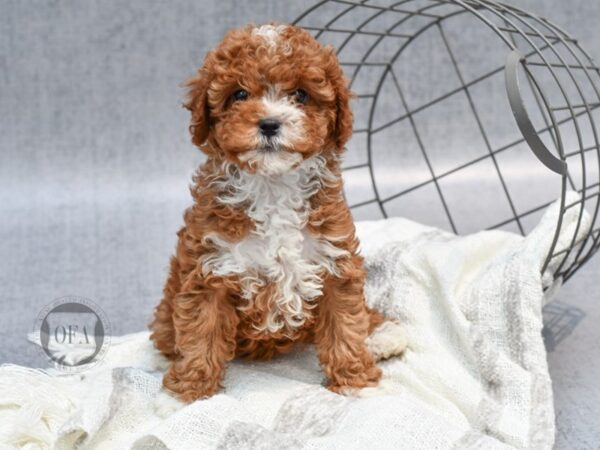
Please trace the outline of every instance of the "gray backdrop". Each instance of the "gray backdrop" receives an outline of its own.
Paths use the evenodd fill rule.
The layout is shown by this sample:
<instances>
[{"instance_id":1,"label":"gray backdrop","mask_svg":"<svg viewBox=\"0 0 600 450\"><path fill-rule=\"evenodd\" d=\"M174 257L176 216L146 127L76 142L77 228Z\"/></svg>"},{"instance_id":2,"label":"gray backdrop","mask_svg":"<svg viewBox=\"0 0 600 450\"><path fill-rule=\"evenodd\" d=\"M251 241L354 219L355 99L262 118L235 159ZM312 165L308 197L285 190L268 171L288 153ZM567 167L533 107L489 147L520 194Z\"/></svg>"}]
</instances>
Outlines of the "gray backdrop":
<instances>
[{"instance_id":1,"label":"gray backdrop","mask_svg":"<svg viewBox=\"0 0 600 450\"><path fill-rule=\"evenodd\" d=\"M26 335L42 307L57 297L73 294L88 297L100 305L109 317L113 335L144 329L157 302L183 210L189 203L187 188L191 173L203 158L188 140L188 113L181 108L181 82L195 71L207 50L219 41L225 30L250 22L291 21L312 3L303 1L152 1L0 0L0 362L36 365L44 363L39 354L26 343ZM592 261L560 292L559 301L547 310L549 360L555 388L559 448L596 448L600 442L600 432L595 421L600 414L598 344L600 337L600 289L598 285L600 257ZM600 58L600 2L587 0L512 0L517 5L549 17L577 36L592 55ZM427 223L427 211L413 216Z\"/></svg>"}]
</instances>

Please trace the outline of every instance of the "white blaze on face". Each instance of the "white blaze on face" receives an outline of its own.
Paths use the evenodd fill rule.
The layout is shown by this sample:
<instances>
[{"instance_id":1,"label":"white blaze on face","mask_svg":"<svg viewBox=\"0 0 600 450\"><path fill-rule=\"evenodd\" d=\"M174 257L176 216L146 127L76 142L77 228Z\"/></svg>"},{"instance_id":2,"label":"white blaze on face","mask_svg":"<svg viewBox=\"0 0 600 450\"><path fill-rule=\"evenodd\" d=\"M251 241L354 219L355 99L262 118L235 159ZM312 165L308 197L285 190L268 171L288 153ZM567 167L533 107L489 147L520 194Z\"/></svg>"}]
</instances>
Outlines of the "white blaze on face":
<instances>
[{"instance_id":1,"label":"white blaze on face","mask_svg":"<svg viewBox=\"0 0 600 450\"><path fill-rule=\"evenodd\" d=\"M267 137L262 134L257 125L255 139L255 149L246 152L238 156L240 161L245 162L255 170L257 174L270 176L283 174L298 166L303 160L302 155L294 151L295 144L303 138L303 127L304 111L290 99L289 92L283 92L277 85L269 85L260 100L262 104L261 119L274 119L280 123L279 131L275 136ZM288 25L263 25L252 29L252 36L258 36L265 41L269 52L281 51L285 54L291 54L292 49L288 42L280 37Z\"/></svg>"}]
</instances>

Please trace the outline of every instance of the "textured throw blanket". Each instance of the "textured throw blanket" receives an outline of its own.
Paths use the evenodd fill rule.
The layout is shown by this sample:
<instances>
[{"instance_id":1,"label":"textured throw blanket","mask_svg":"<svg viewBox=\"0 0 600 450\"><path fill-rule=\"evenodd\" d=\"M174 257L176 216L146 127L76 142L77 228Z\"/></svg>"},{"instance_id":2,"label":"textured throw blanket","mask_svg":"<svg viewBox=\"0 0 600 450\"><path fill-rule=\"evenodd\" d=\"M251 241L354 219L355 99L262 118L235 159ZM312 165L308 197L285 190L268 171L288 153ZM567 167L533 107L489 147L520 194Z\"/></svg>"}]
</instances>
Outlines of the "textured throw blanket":
<instances>
[{"instance_id":1,"label":"textured throw blanket","mask_svg":"<svg viewBox=\"0 0 600 450\"><path fill-rule=\"evenodd\" d=\"M365 390L356 397L339 396L327 390L312 347L266 363L234 362L228 366L224 391L209 399L198 401L164 418L155 412L156 398L161 386L162 363L144 332L114 339L101 364L79 375L67 375L7 365L0 367L0 444L25 448L156 449L288 449L451 449L551 449L554 438L554 419L551 384L541 332L544 287L551 287L551 277L539 275L553 237L559 209L556 204L548 209L539 226L526 238L505 232L491 231L460 237L401 219L358 223L358 228L369 273L367 292L369 304L404 323L409 347L403 356L380 363L385 375L379 388ZM558 251L570 244L579 212L575 206L565 215ZM581 233L590 225L585 214ZM578 199L571 193L566 203Z\"/></svg>"}]
</instances>

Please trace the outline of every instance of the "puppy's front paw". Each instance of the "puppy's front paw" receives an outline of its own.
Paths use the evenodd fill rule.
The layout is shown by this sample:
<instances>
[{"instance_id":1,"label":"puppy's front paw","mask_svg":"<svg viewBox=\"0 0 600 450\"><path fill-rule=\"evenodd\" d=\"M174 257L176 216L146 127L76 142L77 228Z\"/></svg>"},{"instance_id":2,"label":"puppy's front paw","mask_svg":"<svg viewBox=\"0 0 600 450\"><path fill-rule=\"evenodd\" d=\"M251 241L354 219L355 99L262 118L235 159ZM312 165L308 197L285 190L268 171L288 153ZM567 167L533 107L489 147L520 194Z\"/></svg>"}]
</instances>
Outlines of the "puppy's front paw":
<instances>
[{"instance_id":1,"label":"puppy's front paw","mask_svg":"<svg viewBox=\"0 0 600 450\"><path fill-rule=\"evenodd\" d=\"M393 356L401 355L407 347L407 339L405 331L403 327L398 321L392 320L386 320L373 330L370 336L368 336L365 342L369 351L377 361L387 359Z\"/></svg>"},{"instance_id":2,"label":"puppy's front paw","mask_svg":"<svg viewBox=\"0 0 600 450\"><path fill-rule=\"evenodd\" d=\"M171 394L163 390L160 390L155 398L154 403L154 410L157 416L162 418L166 418L177 411L185 407L187 404L179 400Z\"/></svg>"}]
</instances>

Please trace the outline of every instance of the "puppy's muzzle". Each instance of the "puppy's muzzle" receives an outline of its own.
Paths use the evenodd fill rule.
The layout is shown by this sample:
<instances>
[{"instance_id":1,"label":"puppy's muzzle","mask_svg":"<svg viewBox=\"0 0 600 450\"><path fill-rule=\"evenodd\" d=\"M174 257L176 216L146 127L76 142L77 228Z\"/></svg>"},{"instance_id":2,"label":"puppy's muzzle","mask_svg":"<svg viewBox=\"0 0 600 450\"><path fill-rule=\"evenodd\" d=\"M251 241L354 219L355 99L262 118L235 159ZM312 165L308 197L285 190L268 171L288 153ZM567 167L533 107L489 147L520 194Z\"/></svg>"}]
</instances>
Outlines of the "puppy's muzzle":
<instances>
[{"instance_id":1,"label":"puppy's muzzle","mask_svg":"<svg viewBox=\"0 0 600 450\"><path fill-rule=\"evenodd\" d=\"M271 118L267 118L259 121L259 128L262 135L269 138L277 135L281 127L281 123L279 120Z\"/></svg>"}]
</instances>

